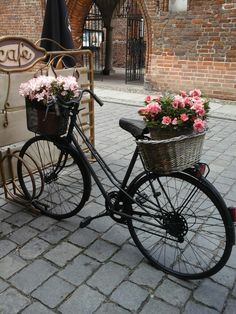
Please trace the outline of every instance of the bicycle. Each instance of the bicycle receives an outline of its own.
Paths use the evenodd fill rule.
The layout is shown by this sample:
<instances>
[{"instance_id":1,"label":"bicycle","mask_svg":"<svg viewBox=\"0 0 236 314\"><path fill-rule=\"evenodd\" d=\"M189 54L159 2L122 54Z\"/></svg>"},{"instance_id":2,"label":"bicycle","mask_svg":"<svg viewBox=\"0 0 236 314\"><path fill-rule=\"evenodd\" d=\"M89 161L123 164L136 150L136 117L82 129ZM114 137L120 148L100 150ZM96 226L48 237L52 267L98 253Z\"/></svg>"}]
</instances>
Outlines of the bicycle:
<instances>
[{"instance_id":1,"label":"bicycle","mask_svg":"<svg viewBox=\"0 0 236 314\"><path fill-rule=\"evenodd\" d=\"M105 211L95 216L86 218L81 222L80 227L86 227L92 220L108 215L117 222L126 225L134 242L138 248L154 267L182 279L199 279L211 276L220 270L226 263L230 255L235 240L234 227L230 213L220 194L206 178L208 166L202 163L198 163L192 167L180 172L166 175L150 172L145 169L129 182L132 172L139 157L139 150L137 145L122 181L118 179L89 140L77 122L80 100L84 94L89 93L102 106L101 100L89 90L83 90L79 98L63 104L66 108L70 107L70 120L67 133L62 137L42 135L37 135L26 142L20 152L17 168L20 185L26 198L38 209L44 214L57 219L62 219L70 217L78 213L89 199L91 191L91 177L95 181L105 199ZM106 191L88 158L78 142L77 135L83 140L89 151L117 190ZM120 119L119 123L122 128L130 133L136 139L146 139L148 131L141 120ZM36 189L33 193L29 183L24 175L24 166L21 160L34 170L33 174L35 179ZM35 162L40 165L35 170Z\"/></svg>"}]
</instances>

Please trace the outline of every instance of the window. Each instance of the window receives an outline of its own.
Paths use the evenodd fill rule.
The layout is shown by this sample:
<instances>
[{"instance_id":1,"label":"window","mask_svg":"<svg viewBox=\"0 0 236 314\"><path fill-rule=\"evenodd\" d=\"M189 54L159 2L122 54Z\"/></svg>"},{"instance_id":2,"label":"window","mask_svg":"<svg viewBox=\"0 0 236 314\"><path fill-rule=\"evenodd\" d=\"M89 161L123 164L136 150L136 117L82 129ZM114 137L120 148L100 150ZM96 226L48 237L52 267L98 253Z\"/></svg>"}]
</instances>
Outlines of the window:
<instances>
[{"instance_id":1,"label":"window","mask_svg":"<svg viewBox=\"0 0 236 314\"><path fill-rule=\"evenodd\" d=\"M188 5L188 0L169 0L169 11L172 12L180 12L187 11Z\"/></svg>"}]
</instances>

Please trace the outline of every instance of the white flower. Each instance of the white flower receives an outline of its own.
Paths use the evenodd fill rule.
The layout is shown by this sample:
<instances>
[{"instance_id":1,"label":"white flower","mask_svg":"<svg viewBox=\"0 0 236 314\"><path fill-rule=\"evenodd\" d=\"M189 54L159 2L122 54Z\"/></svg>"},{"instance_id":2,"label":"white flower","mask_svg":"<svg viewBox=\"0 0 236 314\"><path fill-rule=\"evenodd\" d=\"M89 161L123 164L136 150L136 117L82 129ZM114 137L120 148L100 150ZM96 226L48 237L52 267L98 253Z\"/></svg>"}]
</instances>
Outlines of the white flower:
<instances>
[{"instance_id":1,"label":"white flower","mask_svg":"<svg viewBox=\"0 0 236 314\"><path fill-rule=\"evenodd\" d=\"M57 96L61 96L65 101L67 101L75 97L78 97L80 92L78 84L75 77L71 76L66 77L60 76L56 78L52 76L41 75L36 78L33 78L27 82L21 84L19 90L19 94L24 97L28 98L31 100L44 101L42 102L46 103Z\"/></svg>"}]
</instances>

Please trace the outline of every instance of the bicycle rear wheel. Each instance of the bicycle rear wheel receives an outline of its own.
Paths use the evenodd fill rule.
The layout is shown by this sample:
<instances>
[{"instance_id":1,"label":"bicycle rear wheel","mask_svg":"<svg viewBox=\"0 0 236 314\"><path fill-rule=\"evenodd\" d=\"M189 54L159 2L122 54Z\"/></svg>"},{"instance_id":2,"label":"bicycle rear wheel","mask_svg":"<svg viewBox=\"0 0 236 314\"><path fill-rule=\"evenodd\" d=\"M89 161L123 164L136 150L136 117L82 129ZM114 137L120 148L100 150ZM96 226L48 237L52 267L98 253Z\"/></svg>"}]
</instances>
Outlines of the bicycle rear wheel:
<instances>
[{"instance_id":1,"label":"bicycle rear wheel","mask_svg":"<svg viewBox=\"0 0 236 314\"><path fill-rule=\"evenodd\" d=\"M178 173L165 176L159 176L155 174L147 174L132 184L128 193L136 200L132 204L131 214L133 218L128 219L127 222L130 233L136 245L144 255L155 267L175 276L184 279L198 279L208 277L214 274L222 268L226 263L230 255L234 241L234 230L231 217L227 209L223 200L218 196L214 196L214 189L210 183L203 177L200 181L193 177L184 173Z\"/></svg>"},{"instance_id":2,"label":"bicycle rear wheel","mask_svg":"<svg viewBox=\"0 0 236 314\"><path fill-rule=\"evenodd\" d=\"M71 217L80 211L90 196L91 186L91 178L89 173L82 161L73 149L69 147L60 139L56 139L41 135L34 137L25 143L20 152L19 156L23 159L25 163L31 170L36 186L36 193L32 191L32 184L28 184L29 178L25 174L24 164L19 160L17 164L17 171L19 182L26 199L31 200L33 205L43 213L53 218L60 219Z\"/></svg>"}]
</instances>

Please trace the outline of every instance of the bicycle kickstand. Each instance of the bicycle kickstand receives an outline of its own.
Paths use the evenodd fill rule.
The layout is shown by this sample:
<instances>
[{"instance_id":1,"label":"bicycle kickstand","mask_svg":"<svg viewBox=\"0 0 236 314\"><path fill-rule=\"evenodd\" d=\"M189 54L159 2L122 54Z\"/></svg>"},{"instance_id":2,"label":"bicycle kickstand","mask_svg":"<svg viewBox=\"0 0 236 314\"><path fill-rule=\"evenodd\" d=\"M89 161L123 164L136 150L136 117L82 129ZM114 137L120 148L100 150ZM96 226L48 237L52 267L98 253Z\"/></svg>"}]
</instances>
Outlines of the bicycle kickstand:
<instances>
[{"instance_id":1,"label":"bicycle kickstand","mask_svg":"<svg viewBox=\"0 0 236 314\"><path fill-rule=\"evenodd\" d=\"M90 224L91 222L92 221L98 218L104 217L105 216L109 216L108 212L106 211L105 211L100 214L92 217L90 216L84 218L80 223L80 228L84 228Z\"/></svg>"}]
</instances>

